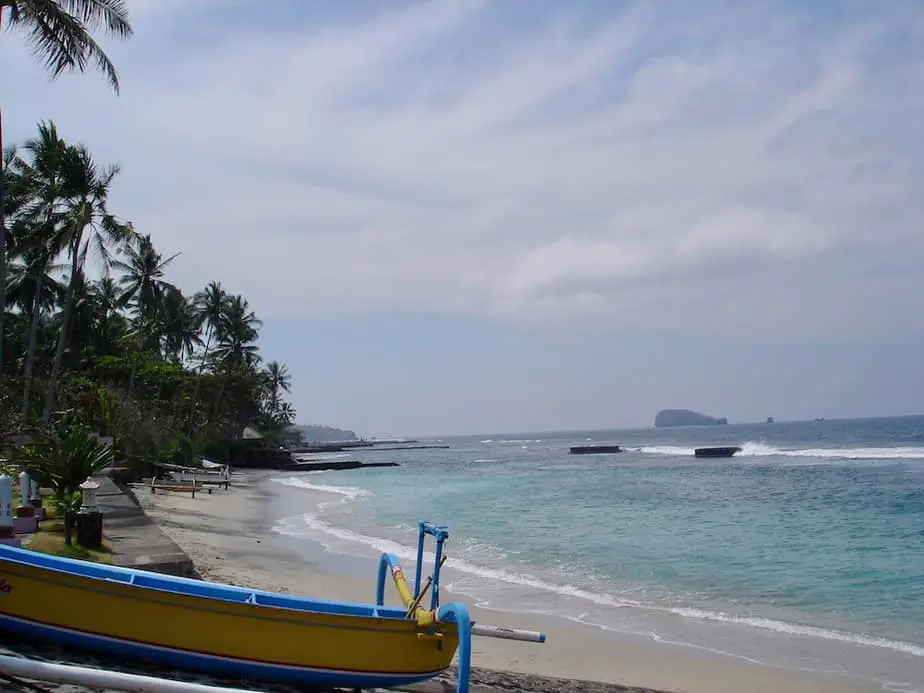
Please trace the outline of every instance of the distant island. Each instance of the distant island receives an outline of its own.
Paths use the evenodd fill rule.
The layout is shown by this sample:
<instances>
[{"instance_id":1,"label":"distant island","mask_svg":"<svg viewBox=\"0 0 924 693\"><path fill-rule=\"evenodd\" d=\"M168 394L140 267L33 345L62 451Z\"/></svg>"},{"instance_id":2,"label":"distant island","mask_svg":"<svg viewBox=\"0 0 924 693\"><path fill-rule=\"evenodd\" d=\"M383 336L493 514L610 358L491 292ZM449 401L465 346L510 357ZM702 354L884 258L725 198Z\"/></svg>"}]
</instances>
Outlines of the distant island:
<instances>
[{"instance_id":1,"label":"distant island","mask_svg":"<svg viewBox=\"0 0 924 693\"><path fill-rule=\"evenodd\" d=\"M357 434L353 431L318 424L314 425L293 425L290 430L297 431L300 435L302 442L310 442L353 441L358 440Z\"/></svg>"},{"instance_id":2,"label":"distant island","mask_svg":"<svg viewBox=\"0 0 924 693\"><path fill-rule=\"evenodd\" d=\"M724 425L728 423L727 418L715 418L691 410L681 409L666 409L661 411L656 415L654 425L658 427L695 426L702 425Z\"/></svg>"}]
</instances>

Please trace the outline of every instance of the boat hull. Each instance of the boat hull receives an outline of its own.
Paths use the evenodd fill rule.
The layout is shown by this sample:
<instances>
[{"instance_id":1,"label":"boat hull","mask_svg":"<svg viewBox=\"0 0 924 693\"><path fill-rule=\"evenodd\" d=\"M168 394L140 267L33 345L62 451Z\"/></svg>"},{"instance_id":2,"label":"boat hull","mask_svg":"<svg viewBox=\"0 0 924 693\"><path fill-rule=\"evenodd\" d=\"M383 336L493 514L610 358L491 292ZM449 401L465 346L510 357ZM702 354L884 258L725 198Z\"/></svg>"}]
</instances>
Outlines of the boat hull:
<instances>
[{"instance_id":1,"label":"boat hull","mask_svg":"<svg viewBox=\"0 0 924 693\"><path fill-rule=\"evenodd\" d=\"M413 621L402 618L403 610L360 604L328 602L250 590L133 570L105 567L2 546L0 560L0 626L8 632L95 652L101 652L224 676L325 686L384 687L430 679L448 667L459 643L455 624L440 624L441 638L423 630Z\"/></svg>"}]
</instances>

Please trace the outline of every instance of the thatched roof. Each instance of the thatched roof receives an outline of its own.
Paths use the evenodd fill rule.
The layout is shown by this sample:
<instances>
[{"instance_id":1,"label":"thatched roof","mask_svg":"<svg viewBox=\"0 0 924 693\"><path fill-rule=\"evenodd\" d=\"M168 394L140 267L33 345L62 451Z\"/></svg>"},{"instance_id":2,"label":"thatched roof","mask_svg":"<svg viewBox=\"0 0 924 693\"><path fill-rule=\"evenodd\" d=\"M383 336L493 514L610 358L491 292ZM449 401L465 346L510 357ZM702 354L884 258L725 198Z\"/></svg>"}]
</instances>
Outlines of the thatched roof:
<instances>
[{"instance_id":1,"label":"thatched roof","mask_svg":"<svg viewBox=\"0 0 924 693\"><path fill-rule=\"evenodd\" d=\"M248 426L243 429L242 435L242 439L247 440L260 440L265 437L255 429Z\"/></svg>"}]
</instances>

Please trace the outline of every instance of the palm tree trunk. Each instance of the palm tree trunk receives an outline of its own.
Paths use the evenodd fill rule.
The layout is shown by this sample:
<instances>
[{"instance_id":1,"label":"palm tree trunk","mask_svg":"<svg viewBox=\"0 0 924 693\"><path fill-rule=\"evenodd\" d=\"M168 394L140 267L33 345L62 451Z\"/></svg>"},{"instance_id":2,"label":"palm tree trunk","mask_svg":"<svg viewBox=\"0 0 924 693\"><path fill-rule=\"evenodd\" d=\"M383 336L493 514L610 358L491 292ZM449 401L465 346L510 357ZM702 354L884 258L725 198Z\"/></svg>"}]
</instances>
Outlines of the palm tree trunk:
<instances>
[{"instance_id":1,"label":"palm tree trunk","mask_svg":"<svg viewBox=\"0 0 924 693\"><path fill-rule=\"evenodd\" d=\"M6 281L7 259L7 246L5 220L5 173L3 156L2 113L2 107L0 107L0 378L2 378L3 366L4 320L5 315L7 290Z\"/></svg>"},{"instance_id":2,"label":"palm tree trunk","mask_svg":"<svg viewBox=\"0 0 924 693\"><path fill-rule=\"evenodd\" d=\"M64 544L69 547L72 546L72 528L74 519L72 513L69 511L65 510L63 514L64 534Z\"/></svg>"},{"instance_id":3,"label":"palm tree trunk","mask_svg":"<svg viewBox=\"0 0 924 693\"><path fill-rule=\"evenodd\" d=\"M64 352L67 344L70 319L73 307L74 289L77 277L78 261L80 254L80 245L82 238L82 230L74 240L71 250L71 272L66 293L62 317L62 321L53 364L52 371L48 385L41 421L41 428L45 428L49 422L56 397L59 373L62 365Z\"/></svg>"},{"instance_id":4,"label":"palm tree trunk","mask_svg":"<svg viewBox=\"0 0 924 693\"><path fill-rule=\"evenodd\" d=\"M203 357L196 374L196 377L194 381L194 390L192 399L193 405L192 411L198 411L198 396L201 376L203 371L209 354L210 344L212 336L212 328L210 324L209 326L206 337L205 347Z\"/></svg>"},{"instance_id":5,"label":"palm tree trunk","mask_svg":"<svg viewBox=\"0 0 924 693\"><path fill-rule=\"evenodd\" d=\"M44 286L44 270L37 276L36 285L36 293L34 298L30 323L28 345L23 375L24 381L24 389L20 423L21 427L27 424L33 378L33 374L38 330L40 320L42 291Z\"/></svg>"},{"instance_id":6,"label":"palm tree trunk","mask_svg":"<svg viewBox=\"0 0 924 693\"><path fill-rule=\"evenodd\" d=\"M217 424L218 417L220 409L220 405L223 398L226 387L228 377L228 373L226 371L221 380L219 390L216 397L213 413L212 420L213 423Z\"/></svg>"}]
</instances>

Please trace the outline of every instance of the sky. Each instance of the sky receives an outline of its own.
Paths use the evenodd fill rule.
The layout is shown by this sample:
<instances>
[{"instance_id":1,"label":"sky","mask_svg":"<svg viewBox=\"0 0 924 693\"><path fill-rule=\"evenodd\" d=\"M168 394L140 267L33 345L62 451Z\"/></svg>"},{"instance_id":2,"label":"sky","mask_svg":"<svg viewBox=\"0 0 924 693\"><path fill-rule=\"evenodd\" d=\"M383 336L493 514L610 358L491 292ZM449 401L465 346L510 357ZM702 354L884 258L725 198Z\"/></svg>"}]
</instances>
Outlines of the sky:
<instances>
[{"instance_id":1,"label":"sky","mask_svg":"<svg viewBox=\"0 0 924 693\"><path fill-rule=\"evenodd\" d=\"M264 323L260 346L265 359L287 363L299 423L326 423L374 436L587 429L649 425L660 408L686 407L735 421L924 413L924 8L914 0L818 2L764 1L647 2L522 0L126 0L136 35L128 42L101 41L120 71L122 90L117 97L96 72L52 79L32 60L20 34L0 32L0 99L6 143L30 138L40 120L52 119L65 139L87 144L100 162L122 165L110 208L152 239L163 255L178 253L169 278L190 293L214 279L247 298Z\"/></svg>"}]
</instances>

